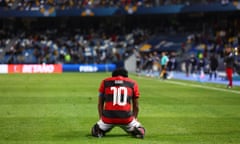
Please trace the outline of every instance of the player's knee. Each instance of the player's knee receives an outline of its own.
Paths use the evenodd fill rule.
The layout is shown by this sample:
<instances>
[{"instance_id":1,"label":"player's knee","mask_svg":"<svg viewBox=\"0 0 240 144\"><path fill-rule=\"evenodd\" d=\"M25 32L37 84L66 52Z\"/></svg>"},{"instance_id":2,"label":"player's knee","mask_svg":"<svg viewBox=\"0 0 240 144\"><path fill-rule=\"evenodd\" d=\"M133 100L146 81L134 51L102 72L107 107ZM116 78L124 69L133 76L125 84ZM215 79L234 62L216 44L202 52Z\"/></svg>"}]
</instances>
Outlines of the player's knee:
<instances>
[{"instance_id":1,"label":"player's knee","mask_svg":"<svg viewBox=\"0 0 240 144\"><path fill-rule=\"evenodd\" d=\"M92 127L91 132L92 136L97 137L103 137L105 134L103 130L101 130L98 124L96 124Z\"/></svg>"},{"instance_id":2,"label":"player's knee","mask_svg":"<svg viewBox=\"0 0 240 144\"><path fill-rule=\"evenodd\" d=\"M141 126L139 127L135 127L132 133L133 136L137 138L142 138L143 139L145 135L145 128Z\"/></svg>"}]
</instances>

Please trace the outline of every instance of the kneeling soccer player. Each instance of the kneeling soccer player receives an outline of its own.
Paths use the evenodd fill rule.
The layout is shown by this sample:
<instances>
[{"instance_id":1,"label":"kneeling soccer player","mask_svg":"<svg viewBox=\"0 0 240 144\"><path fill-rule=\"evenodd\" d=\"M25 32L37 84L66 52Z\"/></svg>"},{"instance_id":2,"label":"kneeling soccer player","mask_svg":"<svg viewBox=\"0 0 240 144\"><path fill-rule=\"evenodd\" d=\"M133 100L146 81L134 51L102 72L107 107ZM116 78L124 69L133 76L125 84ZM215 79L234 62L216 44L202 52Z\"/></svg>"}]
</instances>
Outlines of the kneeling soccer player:
<instances>
[{"instance_id":1,"label":"kneeling soccer player","mask_svg":"<svg viewBox=\"0 0 240 144\"><path fill-rule=\"evenodd\" d=\"M92 136L99 137L105 136L106 133L110 131L113 127L118 126L128 133L137 138L144 138L145 134L145 128L137 120L139 109L138 105L139 91L137 83L133 80L128 77L128 72L124 68L120 68L112 71L112 77L107 78L102 81L99 90L98 111L100 120L93 126L91 132Z\"/></svg>"}]
</instances>

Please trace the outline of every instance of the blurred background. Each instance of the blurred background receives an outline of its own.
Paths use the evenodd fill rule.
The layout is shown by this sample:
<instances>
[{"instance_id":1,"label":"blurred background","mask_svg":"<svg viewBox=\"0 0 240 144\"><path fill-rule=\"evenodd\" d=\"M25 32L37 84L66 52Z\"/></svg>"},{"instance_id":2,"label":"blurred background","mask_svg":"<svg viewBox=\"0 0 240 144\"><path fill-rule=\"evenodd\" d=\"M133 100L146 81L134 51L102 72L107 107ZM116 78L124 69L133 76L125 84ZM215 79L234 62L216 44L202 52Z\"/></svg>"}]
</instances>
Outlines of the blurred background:
<instances>
[{"instance_id":1,"label":"blurred background","mask_svg":"<svg viewBox=\"0 0 240 144\"><path fill-rule=\"evenodd\" d=\"M198 74L201 68L205 74L209 73L210 56L214 55L217 59L219 64L217 70L224 73L224 67L223 60L225 47L231 47L235 57L237 74L240 60L239 52L240 28L240 0L193 0L189 1L185 0L0 0L0 64L113 64L117 67L126 67L129 71L152 76L160 70L159 62L161 58L161 53L166 52L170 60L168 71L183 72L190 75L195 73Z\"/></svg>"}]
</instances>

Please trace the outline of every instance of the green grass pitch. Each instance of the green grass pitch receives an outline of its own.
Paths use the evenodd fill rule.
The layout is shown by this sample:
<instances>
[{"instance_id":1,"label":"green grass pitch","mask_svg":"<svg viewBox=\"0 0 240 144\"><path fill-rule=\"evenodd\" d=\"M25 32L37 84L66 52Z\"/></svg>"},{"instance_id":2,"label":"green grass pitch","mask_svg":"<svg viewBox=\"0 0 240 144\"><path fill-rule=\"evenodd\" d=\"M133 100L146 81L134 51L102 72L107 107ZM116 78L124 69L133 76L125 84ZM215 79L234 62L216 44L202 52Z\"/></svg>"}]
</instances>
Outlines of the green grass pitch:
<instances>
[{"instance_id":1,"label":"green grass pitch","mask_svg":"<svg viewBox=\"0 0 240 144\"><path fill-rule=\"evenodd\" d=\"M142 77L138 77L134 75L129 76L138 82L141 94L139 120L146 127L146 135L144 140L136 139L127 135L119 128L114 128L105 138L94 138L90 136L90 130L92 126L98 119L97 108L98 88L102 79L110 75L110 73L65 73L61 74L20 74L0 75L0 144L127 144L224 144L240 144L240 87L235 87L232 89L226 89L224 85L211 84L171 80L162 81L158 79Z\"/></svg>"}]
</instances>

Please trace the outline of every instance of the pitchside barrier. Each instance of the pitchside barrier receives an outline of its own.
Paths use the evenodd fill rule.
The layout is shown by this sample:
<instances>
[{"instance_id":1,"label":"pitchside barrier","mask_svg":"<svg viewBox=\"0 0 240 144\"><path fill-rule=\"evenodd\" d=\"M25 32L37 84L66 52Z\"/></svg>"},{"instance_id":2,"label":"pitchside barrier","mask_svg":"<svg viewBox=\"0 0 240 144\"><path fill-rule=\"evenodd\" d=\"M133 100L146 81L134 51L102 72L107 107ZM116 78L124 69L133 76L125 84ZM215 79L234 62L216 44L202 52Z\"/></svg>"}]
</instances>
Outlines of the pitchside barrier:
<instances>
[{"instance_id":1,"label":"pitchside barrier","mask_svg":"<svg viewBox=\"0 0 240 144\"><path fill-rule=\"evenodd\" d=\"M7 64L3 64L1 65L0 66L0 73L6 73L4 74L10 73L8 74L15 73L30 73L28 74L35 73L53 73L72 72L102 72L113 71L116 67L116 65L114 64Z\"/></svg>"}]
</instances>

